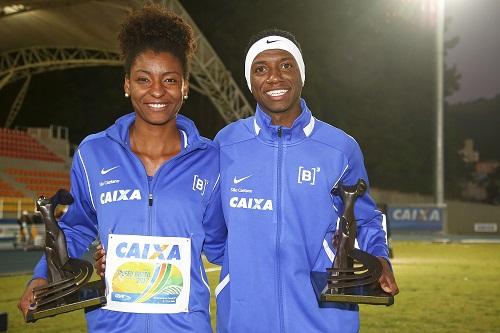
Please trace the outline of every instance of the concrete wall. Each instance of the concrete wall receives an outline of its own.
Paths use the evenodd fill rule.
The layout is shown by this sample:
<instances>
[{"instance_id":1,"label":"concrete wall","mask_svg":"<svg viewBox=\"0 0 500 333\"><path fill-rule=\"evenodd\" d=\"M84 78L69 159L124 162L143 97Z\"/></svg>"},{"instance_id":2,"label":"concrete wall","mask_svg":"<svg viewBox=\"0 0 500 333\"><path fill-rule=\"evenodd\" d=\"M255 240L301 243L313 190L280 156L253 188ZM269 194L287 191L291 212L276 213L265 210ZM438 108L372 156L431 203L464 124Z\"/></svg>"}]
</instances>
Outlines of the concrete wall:
<instances>
[{"instance_id":1,"label":"concrete wall","mask_svg":"<svg viewBox=\"0 0 500 333\"><path fill-rule=\"evenodd\" d=\"M46 128L26 128L28 134L35 138L49 150L60 157L68 163L71 163L70 150L70 145L68 137L67 128L62 127L58 126L53 126Z\"/></svg>"},{"instance_id":2,"label":"concrete wall","mask_svg":"<svg viewBox=\"0 0 500 333\"><path fill-rule=\"evenodd\" d=\"M451 234L474 235L500 235L500 206L489 205L485 204L453 201L447 201L447 231ZM491 224L496 224L496 232L487 232L474 230L475 228L482 226L477 224L483 224L483 227L494 226Z\"/></svg>"},{"instance_id":3,"label":"concrete wall","mask_svg":"<svg viewBox=\"0 0 500 333\"><path fill-rule=\"evenodd\" d=\"M500 236L500 206L477 203L457 201L447 201L446 218L446 222L445 231L450 234L465 235L469 235ZM393 191L388 191L376 189L371 189L371 194L378 204L406 204L410 205L415 204L431 204L435 201L432 196L426 196L415 194L410 194ZM485 232L485 229L492 229L496 223L496 231Z\"/></svg>"}]
</instances>

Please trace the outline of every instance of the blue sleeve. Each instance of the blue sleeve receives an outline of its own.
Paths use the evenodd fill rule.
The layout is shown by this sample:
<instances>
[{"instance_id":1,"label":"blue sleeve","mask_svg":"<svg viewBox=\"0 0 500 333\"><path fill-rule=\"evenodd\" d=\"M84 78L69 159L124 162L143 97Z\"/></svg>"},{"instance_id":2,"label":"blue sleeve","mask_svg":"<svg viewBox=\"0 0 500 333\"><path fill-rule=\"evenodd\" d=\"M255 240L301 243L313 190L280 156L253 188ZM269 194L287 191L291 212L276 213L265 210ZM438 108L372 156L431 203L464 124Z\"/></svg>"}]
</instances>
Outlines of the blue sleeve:
<instances>
[{"instance_id":1,"label":"blue sleeve","mask_svg":"<svg viewBox=\"0 0 500 333\"><path fill-rule=\"evenodd\" d=\"M388 248L386 236L382 221L382 213L377 207L369 192L369 185L368 176L364 164L363 156L359 145L355 142L348 157L348 166L346 171L341 178L341 182L345 185L355 185L360 178L366 181L368 188L364 194L357 198L354 207L354 213L357 224L357 241L360 249L369 253L375 256L379 256L388 259ZM334 196L334 204L338 207L343 207L341 200L338 196Z\"/></svg>"},{"instance_id":2,"label":"blue sleeve","mask_svg":"<svg viewBox=\"0 0 500 333\"><path fill-rule=\"evenodd\" d=\"M205 234L205 239L203 247L203 250L207 258L210 262L218 265L222 265L224 256L224 252L227 236L227 229L223 215L219 182L218 180L213 190L204 215L203 223Z\"/></svg>"},{"instance_id":3,"label":"blue sleeve","mask_svg":"<svg viewBox=\"0 0 500 333\"><path fill-rule=\"evenodd\" d=\"M62 217L59 224L65 235L69 257L79 258L87 251L88 247L97 235L97 219L95 209L89 191L87 176L83 164L83 160L81 159L80 150L75 153L71 171L71 187L70 192L74 199L74 203L69 206L67 211ZM33 278L43 278L47 279L47 264L44 255L34 268Z\"/></svg>"}]
</instances>

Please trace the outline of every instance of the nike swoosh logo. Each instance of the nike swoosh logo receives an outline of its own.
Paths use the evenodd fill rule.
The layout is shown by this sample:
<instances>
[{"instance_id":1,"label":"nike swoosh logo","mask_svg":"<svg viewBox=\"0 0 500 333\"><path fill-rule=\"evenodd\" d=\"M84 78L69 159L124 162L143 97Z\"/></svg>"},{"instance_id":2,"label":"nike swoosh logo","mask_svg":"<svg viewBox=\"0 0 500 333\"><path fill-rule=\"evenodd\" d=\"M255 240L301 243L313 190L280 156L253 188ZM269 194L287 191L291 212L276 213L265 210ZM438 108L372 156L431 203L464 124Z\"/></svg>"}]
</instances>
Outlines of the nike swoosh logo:
<instances>
[{"instance_id":1,"label":"nike swoosh logo","mask_svg":"<svg viewBox=\"0 0 500 333\"><path fill-rule=\"evenodd\" d=\"M236 178L236 175L233 180L234 184L237 184L251 177L253 175L251 175L244 177L240 178Z\"/></svg>"},{"instance_id":2,"label":"nike swoosh logo","mask_svg":"<svg viewBox=\"0 0 500 333\"><path fill-rule=\"evenodd\" d=\"M275 40L269 41L271 40L266 40L267 45L268 44L273 43L278 41L279 40Z\"/></svg>"},{"instance_id":3,"label":"nike swoosh logo","mask_svg":"<svg viewBox=\"0 0 500 333\"><path fill-rule=\"evenodd\" d=\"M119 165L108 169L101 169L101 175L104 175L115 169L119 167Z\"/></svg>"}]
</instances>

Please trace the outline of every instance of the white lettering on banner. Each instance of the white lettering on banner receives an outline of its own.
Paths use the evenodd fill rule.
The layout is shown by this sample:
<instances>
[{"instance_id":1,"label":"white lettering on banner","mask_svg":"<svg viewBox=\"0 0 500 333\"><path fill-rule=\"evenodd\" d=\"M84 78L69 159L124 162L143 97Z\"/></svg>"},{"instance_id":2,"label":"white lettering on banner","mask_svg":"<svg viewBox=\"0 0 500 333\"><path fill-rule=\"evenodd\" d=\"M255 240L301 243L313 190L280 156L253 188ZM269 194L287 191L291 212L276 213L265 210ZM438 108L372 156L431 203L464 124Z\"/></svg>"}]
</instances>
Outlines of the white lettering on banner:
<instances>
[{"instance_id":1,"label":"white lettering on banner","mask_svg":"<svg viewBox=\"0 0 500 333\"><path fill-rule=\"evenodd\" d=\"M437 209L412 208L411 208L399 208L393 210L392 216L394 220L405 221L422 221L431 222L433 221L438 222L441 220L440 211Z\"/></svg>"},{"instance_id":2,"label":"white lettering on banner","mask_svg":"<svg viewBox=\"0 0 500 333\"><path fill-rule=\"evenodd\" d=\"M229 202L231 208L239 208L259 210L273 210L273 207L272 200L268 199L253 198L249 198L241 197L243 198L236 197L232 197Z\"/></svg>"},{"instance_id":3,"label":"white lettering on banner","mask_svg":"<svg viewBox=\"0 0 500 333\"><path fill-rule=\"evenodd\" d=\"M134 190L128 189L124 189L126 190L118 190L107 192L105 192L101 193L100 200L101 200L101 204L106 204L112 202L120 201L133 200L141 200L141 195L140 190L136 189Z\"/></svg>"},{"instance_id":4,"label":"white lettering on banner","mask_svg":"<svg viewBox=\"0 0 500 333\"><path fill-rule=\"evenodd\" d=\"M497 223L474 223L474 231L477 232L496 232L498 231L498 227Z\"/></svg>"}]
</instances>

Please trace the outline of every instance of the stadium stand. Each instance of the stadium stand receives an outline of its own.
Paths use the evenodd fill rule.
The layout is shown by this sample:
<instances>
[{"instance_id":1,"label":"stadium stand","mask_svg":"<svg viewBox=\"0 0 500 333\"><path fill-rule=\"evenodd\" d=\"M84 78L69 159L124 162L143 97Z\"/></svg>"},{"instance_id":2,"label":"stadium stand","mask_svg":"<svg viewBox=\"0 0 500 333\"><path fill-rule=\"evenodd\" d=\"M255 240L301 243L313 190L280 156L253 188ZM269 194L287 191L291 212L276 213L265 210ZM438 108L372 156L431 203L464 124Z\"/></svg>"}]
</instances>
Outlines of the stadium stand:
<instances>
[{"instance_id":1,"label":"stadium stand","mask_svg":"<svg viewBox=\"0 0 500 333\"><path fill-rule=\"evenodd\" d=\"M12 167L3 170L5 173L13 176L15 181L20 184L26 189L36 194L36 196L43 195L47 196L57 191L58 189L63 188L69 189L70 184L68 172L54 171L45 171L39 170L21 169Z\"/></svg>"},{"instance_id":2,"label":"stadium stand","mask_svg":"<svg viewBox=\"0 0 500 333\"><path fill-rule=\"evenodd\" d=\"M51 151L26 132L14 129L0 128L0 155L3 156L23 159L40 160L63 163L64 160Z\"/></svg>"},{"instance_id":3,"label":"stadium stand","mask_svg":"<svg viewBox=\"0 0 500 333\"><path fill-rule=\"evenodd\" d=\"M0 197L22 197L23 195L23 193L15 189L8 183L0 179Z\"/></svg>"},{"instance_id":4,"label":"stadium stand","mask_svg":"<svg viewBox=\"0 0 500 333\"><path fill-rule=\"evenodd\" d=\"M63 127L52 126L48 128L30 128L16 129L0 128L0 219L18 219L23 209L33 214L35 207L35 199L42 195L51 196L60 188L70 189L69 170L70 165L68 131Z\"/></svg>"},{"instance_id":5,"label":"stadium stand","mask_svg":"<svg viewBox=\"0 0 500 333\"><path fill-rule=\"evenodd\" d=\"M30 169L11 167L0 170L0 174L5 178L9 177L15 183L15 187L5 180L0 179L0 197L26 197L26 193L31 198L31 202L40 195L50 196L56 192L61 188L69 189L70 186L69 175L68 171L54 171L35 169Z\"/></svg>"}]
</instances>

